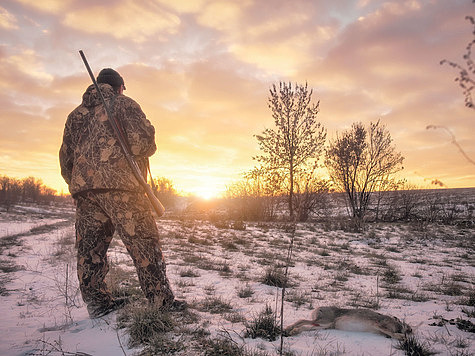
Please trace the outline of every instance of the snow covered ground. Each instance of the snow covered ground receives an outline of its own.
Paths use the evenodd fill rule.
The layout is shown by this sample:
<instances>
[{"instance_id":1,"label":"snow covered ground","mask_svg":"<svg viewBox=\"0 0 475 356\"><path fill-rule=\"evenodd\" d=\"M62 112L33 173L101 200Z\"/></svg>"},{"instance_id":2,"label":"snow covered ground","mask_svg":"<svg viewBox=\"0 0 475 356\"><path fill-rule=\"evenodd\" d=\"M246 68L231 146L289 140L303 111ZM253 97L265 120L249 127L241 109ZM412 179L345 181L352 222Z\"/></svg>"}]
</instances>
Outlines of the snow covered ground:
<instances>
[{"instance_id":1,"label":"snow covered ground","mask_svg":"<svg viewBox=\"0 0 475 356\"><path fill-rule=\"evenodd\" d=\"M266 275L280 272L279 267L285 264L289 243L294 238L292 262L290 269L290 286L286 291L286 301L284 305L284 326L309 316L314 308L327 305L346 307L377 307L378 312L395 316L411 325L419 342L442 355L475 355L475 334L458 328L454 323L446 322L459 318L473 323L475 291L475 229L450 226L406 224L399 223L370 225L365 233L357 234L331 228L327 225L312 223L298 224L295 233L285 223L247 223L244 229L223 221L210 222L192 219L186 216L179 219L157 219L164 253L167 260L169 277L178 298L186 300L198 317L195 325L209 331L212 338L224 334L249 350L261 350L270 355L276 354L281 340L271 340L244 338L246 328L267 305L279 311L281 289L264 283ZM49 207L41 209L17 207L0 215L0 355L135 355L139 349L129 349L126 330L117 328L116 313L91 321L79 294L75 266L73 209ZM324 330L307 331L295 336L283 338L286 354L304 355L405 355L396 348L398 341L369 333ZM112 243L109 255L113 269L134 270L122 243ZM227 312L216 312L205 306L211 302L229 305ZM199 355L200 351L191 345L180 354Z\"/></svg>"}]
</instances>

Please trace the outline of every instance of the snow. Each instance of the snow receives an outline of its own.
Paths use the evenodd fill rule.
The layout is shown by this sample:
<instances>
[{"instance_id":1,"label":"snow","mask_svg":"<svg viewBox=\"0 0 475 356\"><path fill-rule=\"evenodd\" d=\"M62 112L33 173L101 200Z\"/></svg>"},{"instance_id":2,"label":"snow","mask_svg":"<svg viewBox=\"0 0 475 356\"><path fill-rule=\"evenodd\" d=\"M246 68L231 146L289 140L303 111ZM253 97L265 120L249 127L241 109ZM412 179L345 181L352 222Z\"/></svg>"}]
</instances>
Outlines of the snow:
<instances>
[{"instance_id":1,"label":"snow","mask_svg":"<svg viewBox=\"0 0 475 356\"><path fill-rule=\"evenodd\" d=\"M74 266L68 266L67 271L64 265L57 263L53 255L59 240L65 236L74 234L72 226L48 233L26 236L21 247L10 248L9 254L17 255L14 262L21 266L21 270L17 271L6 286L9 291L9 296L1 296L0 313L3 317L0 327L0 355L15 355L42 354L41 351L55 349L73 351L79 351L96 355L115 355L122 354L117 335L112 326L114 322L113 316L98 320L89 319L87 312L81 301L76 298L73 302L82 307L66 306L65 299L61 294L68 273L68 283L70 288L77 284ZM33 219L29 221L15 221L11 222L8 230L15 233L28 232L29 228L56 223L59 219L42 219L38 222Z\"/></svg>"},{"instance_id":2,"label":"snow","mask_svg":"<svg viewBox=\"0 0 475 356\"><path fill-rule=\"evenodd\" d=\"M463 350L467 355L475 353L475 334L459 330L455 325L431 326L436 315L448 320L461 317L475 321L462 313L461 298L474 288L475 277L473 230L444 226L434 226L429 237L403 224L375 224L366 234L356 234L339 231L325 231L314 224L298 224L295 236L292 264L289 270L292 285L286 291L287 296L302 297L303 303L299 306L291 301L285 301L284 326L309 316L314 308L326 305L349 307L379 303L378 312L395 316L411 325L420 340L442 355L456 354L455 340L466 340L469 345ZM0 224L0 238L22 233L21 243L4 248L0 260L22 267L15 272L0 272L7 293L0 296L0 355L56 354L80 352L92 355L134 355L138 349L128 349L126 331L116 327L116 313L94 320L90 319L79 294L75 268L74 231L72 211L67 209L59 212L53 207L29 209L22 207L21 211L2 212ZM267 304L274 309L280 300L281 289L263 284L262 277L271 265L284 264L291 235L281 223L248 223L245 230L219 228L207 221L165 218L157 221L161 234L161 241L167 262L167 272L177 297L186 300L200 317L200 322L215 336L225 330L237 342L250 348L266 350L270 355L275 354L281 342L244 338L245 325L241 322L230 322L221 314L213 314L199 308L206 298L220 298L233 306L233 312L243 316L249 323ZM284 339L284 347L298 355L405 355L396 349L397 341L369 333L333 330L307 331ZM388 265L393 266L402 279L399 284L408 290L404 299L389 298L382 281ZM121 243L112 244L109 254L111 263L132 269L130 259ZM463 296L442 294L437 288L449 286L457 275L456 283L464 292ZM33 234L30 229L37 226L54 224L64 220L65 225L43 233ZM245 287L254 291L250 298L240 298L237 291ZM188 268L195 272L195 277L181 276Z\"/></svg>"}]
</instances>

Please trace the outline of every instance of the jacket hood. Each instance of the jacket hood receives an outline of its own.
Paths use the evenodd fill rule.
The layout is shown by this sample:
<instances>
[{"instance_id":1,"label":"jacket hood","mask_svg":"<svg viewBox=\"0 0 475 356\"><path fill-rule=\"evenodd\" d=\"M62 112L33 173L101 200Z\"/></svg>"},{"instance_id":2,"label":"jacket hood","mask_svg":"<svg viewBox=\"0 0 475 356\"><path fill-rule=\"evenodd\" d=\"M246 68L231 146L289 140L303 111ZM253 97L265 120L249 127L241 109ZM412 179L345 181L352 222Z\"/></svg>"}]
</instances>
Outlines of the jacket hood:
<instances>
[{"instance_id":1,"label":"jacket hood","mask_svg":"<svg viewBox=\"0 0 475 356\"><path fill-rule=\"evenodd\" d=\"M94 85L92 83L87 89L82 98L83 100L83 105L86 107L93 107L102 104L102 101ZM109 84L102 83L98 84L103 96L106 100L113 97L113 96L117 95L113 89Z\"/></svg>"}]
</instances>

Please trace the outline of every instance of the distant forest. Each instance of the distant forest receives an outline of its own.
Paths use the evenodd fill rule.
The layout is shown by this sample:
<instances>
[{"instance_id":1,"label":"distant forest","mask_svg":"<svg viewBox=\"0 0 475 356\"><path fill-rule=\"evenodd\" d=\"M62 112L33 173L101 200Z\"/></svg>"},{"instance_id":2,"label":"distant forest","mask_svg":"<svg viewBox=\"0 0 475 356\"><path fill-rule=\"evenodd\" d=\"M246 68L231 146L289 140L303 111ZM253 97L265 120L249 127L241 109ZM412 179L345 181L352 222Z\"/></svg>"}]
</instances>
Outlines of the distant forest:
<instances>
[{"instance_id":1,"label":"distant forest","mask_svg":"<svg viewBox=\"0 0 475 356\"><path fill-rule=\"evenodd\" d=\"M26 178L19 179L10 177L4 175L0 177L0 205L8 205L18 203L25 203L29 202L40 203L47 203L64 199L66 197L57 195L57 191L43 184L42 180L31 176Z\"/></svg>"}]
</instances>

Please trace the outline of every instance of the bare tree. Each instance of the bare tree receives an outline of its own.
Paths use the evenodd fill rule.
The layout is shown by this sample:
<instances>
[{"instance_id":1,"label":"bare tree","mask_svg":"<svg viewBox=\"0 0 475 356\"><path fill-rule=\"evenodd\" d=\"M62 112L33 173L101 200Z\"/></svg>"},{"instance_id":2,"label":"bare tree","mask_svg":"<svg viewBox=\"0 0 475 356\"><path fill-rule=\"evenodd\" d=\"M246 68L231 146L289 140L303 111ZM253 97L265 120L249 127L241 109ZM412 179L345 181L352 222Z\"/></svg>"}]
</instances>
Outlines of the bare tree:
<instances>
[{"instance_id":1,"label":"bare tree","mask_svg":"<svg viewBox=\"0 0 475 356\"><path fill-rule=\"evenodd\" d=\"M46 186L43 184L42 180L31 176L23 179L12 178L7 176L0 176L0 204L8 207L12 204L19 202L27 203L25 202L45 203L53 201L58 198L56 190Z\"/></svg>"},{"instance_id":2,"label":"bare tree","mask_svg":"<svg viewBox=\"0 0 475 356\"><path fill-rule=\"evenodd\" d=\"M157 177L153 179L153 183L154 193L166 208L171 208L175 207L177 201L178 195L173 185L173 183L170 179L163 177Z\"/></svg>"},{"instance_id":3,"label":"bare tree","mask_svg":"<svg viewBox=\"0 0 475 356\"><path fill-rule=\"evenodd\" d=\"M288 196L288 206L290 217L294 216L294 197L296 176L301 176L307 172L315 173L315 170L308 167L313 167L321 155L326 136L326 132L320 123L315 120L319 109L319 103L312 103L313 90L309 90L307 84L303 85L296 84L294 89L290 83L280 82L278 87L274 84L270 90L270 96L268 100L268 105L272 112L275 124L275 129L265 129L261 135L256 135L262 154L253 158L260 162L265 170L278 172L276 176L283 177L284 190Z\"/></svg>"},{"instance_id":4,"label":"bare tree","mask_svg":"<svg viewBox=\"0 0 475 356\"><path fill-rule=\"evenodd\" d=\"M347 201L358 228L364 217L369 205L371 195L386 183L392 174L402 169L403 156L395 151L390 134L379 121L371 124L367 128L361 123L356 123L348 130L339 135L328 147L325 162L330 176L337 188L346 194Z\"/></svg>"}]
</instances>

